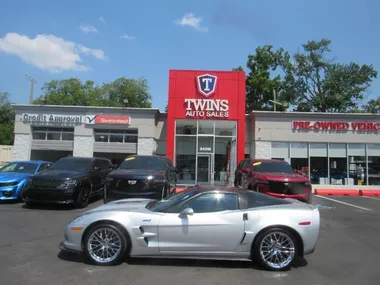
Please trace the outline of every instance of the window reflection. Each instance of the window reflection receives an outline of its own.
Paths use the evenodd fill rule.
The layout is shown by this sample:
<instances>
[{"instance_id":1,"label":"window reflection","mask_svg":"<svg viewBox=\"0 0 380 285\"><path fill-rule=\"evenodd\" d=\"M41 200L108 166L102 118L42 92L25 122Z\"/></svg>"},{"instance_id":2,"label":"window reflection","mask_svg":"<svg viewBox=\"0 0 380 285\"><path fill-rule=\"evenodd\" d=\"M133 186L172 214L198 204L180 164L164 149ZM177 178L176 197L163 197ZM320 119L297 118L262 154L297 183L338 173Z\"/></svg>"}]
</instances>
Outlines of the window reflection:
<instances>
[{"instance_id":1,"label":"window reflection","mask_svg":"<svg viewBox=\"0 0 380 285\"><path fill-rule=\"evenodd\" d=\"M195 184L196 147L196 137L176 136L176 155L175 160L178 171L177 178L177 184Z\"/></svg>"},{"instance_id":2,"label":"window reflection","mask_svg":"<svg viewBox=\"0 0 380 285\"><path fill-rule=\"evenodd\" d=\"M217 185L224 185L227 181L228 157L229 159L230 153L230 147L232 139L233 138L227 137L216 137L215 140L215 173L214 178L216 186Z\"/></svg>"},{"instance_id":3,"label":"window reflection","mask_svg":"<svg viewBox=\"0 0 380 285\"><path fill-rule=\"evenodd\" d=\"M197 133L197 121L195 120L176 120L176 134L187 135L196 135Z\"/></svg>"},{"instance_id":4,"label":"window reflection","mask_svg":"<svg viewBox=\"0 0 380 285\"><path fill-rule=\"evenodd\" d=\"M234 130L236 126L236 121L215 121L215 135L218 136L234 136Z\"/></svg>"}]
</instances>

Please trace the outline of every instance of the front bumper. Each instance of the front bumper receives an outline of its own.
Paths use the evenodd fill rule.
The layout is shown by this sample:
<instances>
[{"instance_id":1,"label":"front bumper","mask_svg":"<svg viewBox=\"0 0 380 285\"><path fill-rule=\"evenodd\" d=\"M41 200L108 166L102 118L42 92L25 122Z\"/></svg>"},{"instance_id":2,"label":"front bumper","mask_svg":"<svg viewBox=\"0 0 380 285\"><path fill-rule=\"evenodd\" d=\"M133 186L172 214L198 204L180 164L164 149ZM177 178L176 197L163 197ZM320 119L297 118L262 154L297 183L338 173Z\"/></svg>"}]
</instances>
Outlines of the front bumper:
<instances>
[{"instance_id":1,"label":"front bumper","mask_svg":"<svg viewBox=\"0 0 380 285\"><path fill-rule=\"evenodd\" d=\"M0 200L5 201L17 200L18 198L18 192L17 190L18 186L11 186L7 187L1 187L0 190Z\"/></svg>"},{"instance_id":2,"label":"front bumper","mask_svg":"<svg viewBox=\"0 0 380 285\"><path fill-rule=\"evenodd\" d=\"M59 245L59 247L62 251L74 253L81 253L84 251L80 248L79 248L75 245L68 242L69 241L63 240Z\"/></svg>"},{"instance_id":3,"label":"front bumper","mask_svg":"<svg viewBox=\"0 0 380 285\"><path fill-rule=\"evenodd\" d=\"M47 189L29 188L24 192L23 197L24 202L36 203L57 204L71 204L76 200L74 191L67 192L62 189L54 189L56 188Z\"/></svg>"}]
</instances>

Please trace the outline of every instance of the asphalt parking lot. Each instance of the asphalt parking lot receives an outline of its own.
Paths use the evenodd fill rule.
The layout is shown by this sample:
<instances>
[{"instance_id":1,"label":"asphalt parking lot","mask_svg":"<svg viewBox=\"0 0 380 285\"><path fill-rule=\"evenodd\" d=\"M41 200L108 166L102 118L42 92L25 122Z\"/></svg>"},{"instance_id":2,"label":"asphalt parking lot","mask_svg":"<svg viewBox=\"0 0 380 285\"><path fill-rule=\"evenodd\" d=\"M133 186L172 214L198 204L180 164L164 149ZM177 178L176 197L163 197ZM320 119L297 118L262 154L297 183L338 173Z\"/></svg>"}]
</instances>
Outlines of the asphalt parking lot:
<instances>
[{"instance_id":1,"label":"asphalt parking lot","mask_svg":"<svg viewBox=\"0 0 380 285\"><path fill-rule=\"evenodd\" d=\"M77 284L85 285L89 284L158 285L186 285L191 284L204 285L229 284L227 285L264 284L314 285L355 284L378 285L380 278L379 262L380 250L380 198L352 197L322 197L314 196L314 203L326 206L321 212L321 231L318 247L314 254L306 257L306 261L299 261L295 267L286 272L276 273L264 271L247 262L168 260L147 260L143 259L127 260L124 264L114 267L98 267L85 264L79 256L59 253L58 245L62 239L64 227L68 221L82 211L65 207L53 208L48 207L26 208L21 204L0 204L0 284L8 285ZM97 200L88 207L94 207L103 203Z\"/></svg>"}]
</instances>

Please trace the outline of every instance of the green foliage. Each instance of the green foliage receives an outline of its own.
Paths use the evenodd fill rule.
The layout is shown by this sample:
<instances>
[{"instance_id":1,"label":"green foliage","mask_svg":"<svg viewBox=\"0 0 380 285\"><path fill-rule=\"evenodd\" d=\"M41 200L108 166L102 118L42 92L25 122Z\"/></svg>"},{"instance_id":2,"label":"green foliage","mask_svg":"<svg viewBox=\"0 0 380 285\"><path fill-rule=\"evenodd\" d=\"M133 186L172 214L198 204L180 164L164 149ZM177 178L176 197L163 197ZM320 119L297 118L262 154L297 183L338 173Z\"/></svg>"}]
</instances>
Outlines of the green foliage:
<instances>
[{"instance_id":1,"label":"green foliage","mask_svg":"<svg viewBox=\"0 0 380 285\"><path fill-rule=\"evenodd\" d=\"M4 92L0 94L0 145L13 145L14 139L14 131L15 113L11 106L9 99L8 93Z\"/></svg>"},{"instance_id":2,"label":"green foliage","mask_svg":"<svg viewBox=\"0 0 380 285\"><path fill-rule=\"evenodd\" d=\"M362 65L352 62L347 64L335 63L331 60L326 58L326 54L330 52L331 40L323 39L319 41L310 41L303 45L303 52L297 52L292 56L281 48L276 51L270 46L257 47L255 53L248 56L247 67L249 71L247 75L247 111L258 110L273 110L273 104L269 101L273 99L273 89L278 93L276 100L281 103L286 102L294 107L296 111L339 112L358 112L359 102L364 99L365 94L372 82L377 76L377 72L372 65ZM276 110L285 109L280 104ZM243 70L239 67L233 70Z\"/></svg>"},{"instance_id":3,"label":"green foliage","mask_svg":"<svg viewBox=\"0 0 380 285\"><path fill-rule=\"evenodd\" d=\"M133 79L122 77L110 83L104 83L100 86L96 85L93 81L88 80L83 83L78 79L74 78L63 80L55 80L47 83L42 87L43 94L32 103L37 104L60 105L92 106L119 107L151 108L151 100L152 98L149 92L148 84L145 79ZM126 99L128 103L124 103Z\"/></svg>"}]
</instances>

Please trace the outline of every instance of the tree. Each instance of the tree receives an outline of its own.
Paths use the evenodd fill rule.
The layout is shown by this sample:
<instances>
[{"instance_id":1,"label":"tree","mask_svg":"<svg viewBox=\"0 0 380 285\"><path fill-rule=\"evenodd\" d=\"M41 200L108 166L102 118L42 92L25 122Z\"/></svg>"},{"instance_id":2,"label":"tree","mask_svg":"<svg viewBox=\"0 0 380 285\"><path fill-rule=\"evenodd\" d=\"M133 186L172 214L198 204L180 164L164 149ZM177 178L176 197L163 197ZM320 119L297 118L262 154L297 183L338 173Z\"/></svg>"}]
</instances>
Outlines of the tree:
<instances>
[{"instance_id":1,"label":"tree","mask_svg":"<svg viewBox=\"0 0 380 285\"><path fill-rule=\"evenodd\" d=\"M290 55L282 49L277 50L273 50L273 47L269 45L264 45L266 46L256 48L255 53L248 56L247 66L248 70L246 81L246 111L250 112L254 110L273 110L274 108L273 102L274 98L274 91L277 94L276 99L277 102L288 102L295 99L294 84L291 84L294 80L290 72L286 72L290 67ZM287 108L286 104L277 104L276 109L282 111ZM244 71L243 67L240 66L232 70L236 71ZM271 73L277 73L274 77Z\"/></svg>"},{"instance_id":2,"label":"tree","mask_svg":"<svg viewBox=\"0 0 380 285\"><path fill-rule=\"evenodd\" d=\"M148 91L148 82L144 79L133 79L122 77L110 83L104 83L100 86L96 85L93 81L88 80L83 83L78 79L74 78L70 78L65 80L55 80L47 83L42 87L43 94L32 103L37 104L60 105L94 106L119 107L151 108L151 96Z\"/></svg>"},{"instance_id":3,"label":"tree","mask_svg":"<svg viewBox=\"0 0 380 285\"><path fill-rule=\"evenodd\" d=\"M358 108L359 101L364 99L364 95L373 79L377 78L377 74L372 65L362 65L352 62L348 64L334 63L325 57L325 54L331 51L330 48L331 40L323 39L319 41L310 41L303 45L304 52L294 54L294 64L291 70L296 83L297 99L293 102L296 106L296 111L338 112L349 112Z\"/></svg>"},{"instance_id":4,"label":"tree","mask_svg":"<svg viewBox=\"0 0 380 285\"><path fill-rule=\"evenodd\" d=\"M14 141L14 131L15 113L11 106L11 102L9 100L9 96L7 92L0 92L0 145L13 145Z\"/></svg>"},{"instance_id":5,"label":"tree","mask_svg":"<svg viewBox=\"0 0 380 285\"><path fill-rule=\"evenodd\" d=\"M369 101L365 104L362 107L362 112L371 113L378 113L380 110L380 97L376 98L378 99L373 99Z\"/></svg>"},{"instance_id":6,"label":"tree","mask_svg":"<svg viewBox=\"0 0 380 285\"><path fill-rule=\"evenodd\" d=\"M274 99L273 89L277 94L276 102L287 103L296 111L339 112L357 112L359 101L363 100L366 93L373 79L377 78L377 74L372 65L362 65L352 62L348 64L336 63L326 58L326 54L330 52L331 40L323 39L319 41L310 41L303 45L303 52L297 52L292 56L283 49L273 50L273 47L268 45L256 48L256 52L248 56L247 66L248 70L246 85L247 91L247 111L258 110L273 110L273 104L269 101ZM278 105L277 110L282 110L286 109L286 104ZM243 70L242 66L233 70Z\"/></svg>"},{"instance_id":7,"label":"tree","mask_svg":"<svg viewBox=\"0 0 380 285\"><path fill-rule=\"evenodd\" d=\"M168 111L168 104L166 104L165 109L166 114Z\"/></svg>"}]
</instances>

